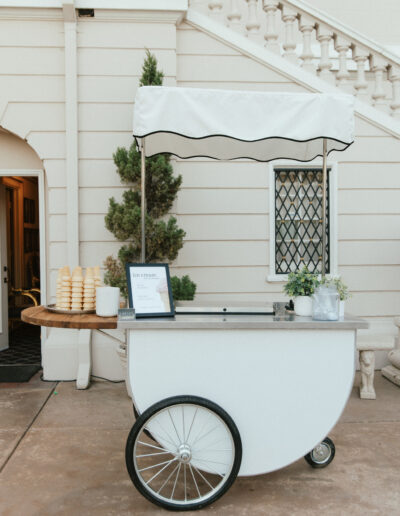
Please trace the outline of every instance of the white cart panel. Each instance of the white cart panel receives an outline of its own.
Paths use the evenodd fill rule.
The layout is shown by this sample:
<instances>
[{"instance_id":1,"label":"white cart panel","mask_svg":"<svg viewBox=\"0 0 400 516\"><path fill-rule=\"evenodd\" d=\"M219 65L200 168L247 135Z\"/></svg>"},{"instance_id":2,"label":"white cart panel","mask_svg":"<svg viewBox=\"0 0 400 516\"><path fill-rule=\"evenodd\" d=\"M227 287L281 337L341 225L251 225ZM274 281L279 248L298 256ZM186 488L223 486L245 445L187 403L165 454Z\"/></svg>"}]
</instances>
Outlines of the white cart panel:
<instances>
[{"instance_id":1,"label":"white cart panel","mask_svg":"<svg viewBox=\"0 0 400 516\"><path fill-rule=\"evenodd\" d=\"M243 456L240 475L254 475L269 472L283 467L304 456L329 433L342 413L353 385L355 330L243 330L155 329L141 330L129 330L128 343L129 377L135 403L140 413L156 402L174 395L194 395L206 398L220 405L233 419L239 429L243 446Z\"/></svg>"}]
</instances>

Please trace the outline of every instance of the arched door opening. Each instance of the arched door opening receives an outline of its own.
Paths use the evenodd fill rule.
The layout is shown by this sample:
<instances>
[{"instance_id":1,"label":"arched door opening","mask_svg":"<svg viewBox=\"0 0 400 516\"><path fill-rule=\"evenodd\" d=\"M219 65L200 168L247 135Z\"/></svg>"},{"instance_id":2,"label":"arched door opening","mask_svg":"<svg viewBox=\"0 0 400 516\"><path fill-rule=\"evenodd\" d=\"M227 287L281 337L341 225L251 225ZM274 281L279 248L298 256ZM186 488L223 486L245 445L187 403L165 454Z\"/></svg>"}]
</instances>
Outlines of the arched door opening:
<instances>
[{"instance_id":1,"label":"arched door opening","mask_svg":"<svg viewBox=\"0 0 400 516\"><path fill-rule=\"evenodd\" d=\"M41 303L40 234L43 230L40 223L40 205L42 201L39 191L39 174L43 164L26 142L11 134L0 129L0 181L0 298L1 302L0 341L0 382L27 381L27 371L33 373L41 368L41 336L40 327L29 326L21 321L20 314L23 309Z\"/></svg>"}]
</instances>

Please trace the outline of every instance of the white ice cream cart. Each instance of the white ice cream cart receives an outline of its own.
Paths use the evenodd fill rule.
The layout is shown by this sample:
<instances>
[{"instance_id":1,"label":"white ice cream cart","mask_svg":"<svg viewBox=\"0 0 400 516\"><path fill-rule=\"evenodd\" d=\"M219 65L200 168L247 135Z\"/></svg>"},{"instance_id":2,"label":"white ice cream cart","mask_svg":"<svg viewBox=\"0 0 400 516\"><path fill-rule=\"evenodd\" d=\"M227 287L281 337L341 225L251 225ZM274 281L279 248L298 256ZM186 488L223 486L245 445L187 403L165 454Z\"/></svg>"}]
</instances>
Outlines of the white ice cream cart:
<instances>
[{"instance_id":1,"label":"white ice cream cart","mask_svg":"<svg viewBox=\"0 0 400 516\"><path fill-rule=\"evenodd\" d=\"M169 509L180 510L199 509L215 501L227 491L238 475L258 475L281 468L304 456L313 467L325 467L333 458L336 449L327 435L340 417L350 393L354 376L354 348L357 329L366 328L368 323L356 318L345 318L335 322L315 321L305 317L242 313L233 315L226 310L219 313L176 314L174 318L149 318L118 322L118 327L127 331L129 380L138 417L129 435L126 448L126 462L131 479L139 491L152 502ZM145 157L161 153L170 153L182 158L201 156L225 160L247 158L262 161L284 158L306 161L323 156L324 202L326 185L326 159L328 152L345 150L353 141L353 98L345 95L273 93L158 87L139 88L135 101L134 134L142 153L142 193L145 185ZM142 262L145 262L145 203L142 197ZM323 209L322 249L325 249L325 203ZM322 253L322 271L325 272L325 253Z\"/></svg>"}]
</instances>

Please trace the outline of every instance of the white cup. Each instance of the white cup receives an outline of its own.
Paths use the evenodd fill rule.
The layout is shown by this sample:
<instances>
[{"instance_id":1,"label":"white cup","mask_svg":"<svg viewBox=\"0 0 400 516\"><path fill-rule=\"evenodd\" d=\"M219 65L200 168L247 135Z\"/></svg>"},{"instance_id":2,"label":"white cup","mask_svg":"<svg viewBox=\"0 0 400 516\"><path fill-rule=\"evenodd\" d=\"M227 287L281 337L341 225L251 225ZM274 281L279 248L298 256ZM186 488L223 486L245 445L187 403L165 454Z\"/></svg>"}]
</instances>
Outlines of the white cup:
<instances>
[{"instance_id":1,"label":"white cup","mask_svg":"<svg viewBox=\"0 0 400 516\"><path fill-rule=\"evenodd\" d=\"M96 313L98 316L107 317L115 316L118 314L120 293L120 289L116 287L96 287Z\"/></svg>"}]
</instances>

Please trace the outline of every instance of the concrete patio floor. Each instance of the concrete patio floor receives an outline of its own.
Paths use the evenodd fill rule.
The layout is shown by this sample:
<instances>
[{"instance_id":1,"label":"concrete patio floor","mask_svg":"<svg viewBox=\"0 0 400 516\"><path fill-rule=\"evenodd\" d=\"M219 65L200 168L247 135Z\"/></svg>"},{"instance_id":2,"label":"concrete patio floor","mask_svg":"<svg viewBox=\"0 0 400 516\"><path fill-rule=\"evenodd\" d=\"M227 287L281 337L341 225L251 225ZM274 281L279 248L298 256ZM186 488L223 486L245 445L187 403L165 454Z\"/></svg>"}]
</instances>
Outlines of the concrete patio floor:
<instances>
[{"instance_id":1,"label":"concrete patio floor","mask_svg":"<svg viewBox=\"0 0 400 516\"><path fill-rule=\"evenodd\" d=\"M0 384L0 515L5 516L54 515L159 515L168 513L145 500L134 488L125 469L124 451L127 434L133 422L132 408L123 385L95 380L87 391L76 391L74 382L44 383L37 374L28 384ZM247 478L239 478L226 495L212 506L204 509L202 513L225 516L284 515L400 515L400 389L383 378L378 371L375 383L378 397L377 401L359 400L356 386L340 421L330 434L336 444L336 457L330 466L321 470L311 469L303 459L273 474ZM292 436L296 439L296 428Z\"/></svg>"}]
</instances>

